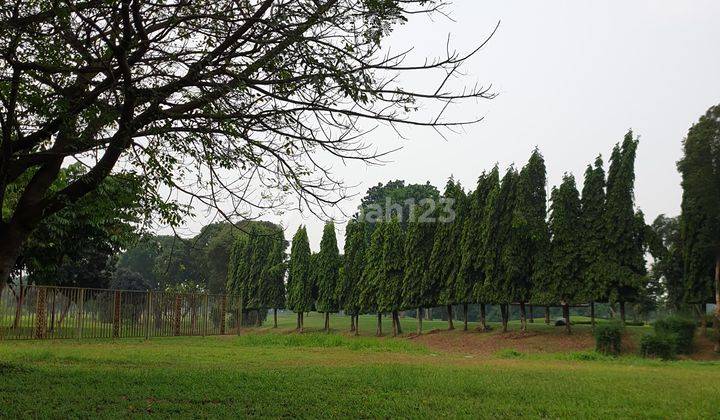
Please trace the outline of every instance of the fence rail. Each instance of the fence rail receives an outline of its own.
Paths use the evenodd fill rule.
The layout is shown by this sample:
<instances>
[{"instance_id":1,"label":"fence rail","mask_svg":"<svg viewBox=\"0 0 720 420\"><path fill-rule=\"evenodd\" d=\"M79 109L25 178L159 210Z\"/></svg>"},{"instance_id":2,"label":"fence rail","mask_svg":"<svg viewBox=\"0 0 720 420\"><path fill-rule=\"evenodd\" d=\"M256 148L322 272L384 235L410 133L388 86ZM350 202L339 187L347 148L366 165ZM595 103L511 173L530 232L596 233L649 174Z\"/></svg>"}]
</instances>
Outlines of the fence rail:
<instances>
[{"instance_id":1,"label":"fence rail","mask_svg":"<svg viewBox=\"0 0 720 420\"><path fill-rule=\"evenodd\" d=\"M233 295L187 294L152 291L135 291L100 289L7 284L0 291L0 340L9 339L115 338L173 336L200 336L238 333L243 320L238 297Z\"/></svg>"}]
</instances>

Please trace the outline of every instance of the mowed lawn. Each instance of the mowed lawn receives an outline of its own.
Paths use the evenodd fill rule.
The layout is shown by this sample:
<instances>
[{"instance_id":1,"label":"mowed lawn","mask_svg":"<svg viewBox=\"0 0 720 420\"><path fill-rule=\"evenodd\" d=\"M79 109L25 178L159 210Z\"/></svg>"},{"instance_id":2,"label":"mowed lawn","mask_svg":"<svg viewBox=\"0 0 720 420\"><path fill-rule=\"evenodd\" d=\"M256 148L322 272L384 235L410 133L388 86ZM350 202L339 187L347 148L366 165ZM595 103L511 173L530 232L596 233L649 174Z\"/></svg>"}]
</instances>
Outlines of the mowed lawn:
<instances>
[{"instance_id":1,"label":"mowed lawn","mask_svg":"<svg viewBox=\"0 0 720 420\"><path fill-rule=\"evenodd\" d=\"M289 331L294 325L291 317L281 317L281 324L287 328L242 331L241 336L156 338L148 341L133 339L110 341L0 341L0 416L9 417L181 416L336 417L532 417L720 417L720 363L691 361L663 362L628 356L613 359L586 352L520 354L509 349L482 356L430 348L417 339L382 337L354 337L340 331L330 334L312 331L300 334ZM367 334L375 333L371 316L360 321ZM335 317L333 328L347 330L347 318ZM434 320L427 328L443 328L447 324ZM434 334L441 335L482 334L443 331ZM537 334L553 334L536 323ZM315 313L308 321L308 325L322 319ZM404 328L414 328L413 319Z\"/></svg>"}]
</instances>

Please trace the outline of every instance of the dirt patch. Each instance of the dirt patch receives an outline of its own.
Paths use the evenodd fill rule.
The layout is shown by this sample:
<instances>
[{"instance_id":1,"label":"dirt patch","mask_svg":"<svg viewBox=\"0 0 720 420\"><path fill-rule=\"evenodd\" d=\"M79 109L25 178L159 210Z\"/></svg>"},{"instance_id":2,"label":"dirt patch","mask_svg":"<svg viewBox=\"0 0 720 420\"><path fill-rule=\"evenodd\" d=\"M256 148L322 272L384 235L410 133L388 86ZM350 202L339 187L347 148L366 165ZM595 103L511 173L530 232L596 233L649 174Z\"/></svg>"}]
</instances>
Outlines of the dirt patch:
<instances>
[{"instance_id":1,"label":"dirt patch","mask_svg":"<svg viewBox=\"0 0 720 420\"><path fill-rule=\"evenodd\" d=\"M466 331L448 331L436 330L426 334L409 336L416 342L424 344L431 349L442 351L474 355L491 355L503 349L513 349L525 354L540 353L567 352L587 350L594 348L594 338L587 332L575 332L569 335L562 332L511 331L504 333L497 331L488 332Z\"/></svg>"}]
</instances>

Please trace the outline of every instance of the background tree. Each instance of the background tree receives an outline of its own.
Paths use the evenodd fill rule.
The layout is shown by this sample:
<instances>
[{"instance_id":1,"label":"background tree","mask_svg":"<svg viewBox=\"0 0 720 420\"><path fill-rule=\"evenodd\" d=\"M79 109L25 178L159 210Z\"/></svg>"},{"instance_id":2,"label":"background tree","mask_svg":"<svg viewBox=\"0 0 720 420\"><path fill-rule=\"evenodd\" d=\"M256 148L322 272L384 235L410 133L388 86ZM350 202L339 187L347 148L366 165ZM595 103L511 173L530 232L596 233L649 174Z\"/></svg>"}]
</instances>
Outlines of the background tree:
<instances>
[{"instance_id":1,"label":"background tree","mask_svg":"<svg viewBox=\"0 0 720 420\"><path fill-rule=\"evenodd\" d=\"M277 329L277 310L285 308L286 300L285 280L287 267L285 259L285 251L287 246L282 229L277 229L269 238L272 242L269 254L261 274L262 283L261 288L261 292L263 307L273 308L273 326Z\"/></svg>"},{"instance_id":2,"label":"background tree","mask_svg":"<svg viewBox=\"0 0 720 420\"><path fill-rule=\"evenodd\" d=\"M484 291L484 277L483 264L484 246L483 237L486 205L491 191L496 188L499 182L498 169L496 165L488 174L484 173L479 177L476 189L468 198L468 213L464 223L461 244L461 259L457 283L458 295L465 296L465 301L479 303L481 329L486 330L486 304L488 297Z\"/></svg>"},{"instance_id":3,"label":"background tree","mask_svg":"<svg viewBox=\"0 0 720 420\"><path fill-rule=\"evenodd\" d=\"M680 231L683 254L686 302L698 304L710 301L714 287L716 305L714 322L717 339L715 350L720 352L720 106L713 106L690 129L683 143L684 155L678 163L678 169L682 176L683 197L681 207Z\"/></svg>"},{"instance_id":4,"label":"background tree","mask_svg":"<svg viewBox=\"0 0 720 420\"><path fill-rule=\"evenodd\" d=\"M288 297L287 306L297 314L297 327L299 331L303 331L304 325L304 313L312 310L314 305L312 276L313 276L311 264L311 253L306 228L301 225L293 237L288 268L288 280L287 287Z\"/></svg>"},{"instance_id":5,"label":"background tree","mask_svg":"<svg viewBox=\"0 0 720 420\"><path fill-rule=\"evenodd\" d=\"M382 313L379 309L378 303L380 294L380 286L383 282L385 273L383 263L384 241L385 237L384 233L387 222L378 221L371 236L369 247L366 254L364 270L361 278L361 282L358 287L360 293L359 298L359 310L364 313L377 312L377 320L376 335L382 335Z\"/></svg>"},{"instance_id":6,"label":"background tree","mask_svg":"<svg viewBox=\"0 0 720 420\"><path fill-rule=\"evenodd\" d=\"M129 290L146 291L152 289L152 285L139 273L125 269L118 269L113 274L109 286L111 289L124 290Z\"/></svg>"},{"instance_id":7,"label":"background tree","mask_svg":"<svg viewBox=\"0 0 720 420\"><path fill-rule=\"evenodd\" d=\"M581 273L581 257L582 231L578 228L581 218L581 204L573 175L565 174L559 187L552 189L549 223L549 229L551 234L550 253L550 277L552 281L548 284L550 293L563 307L563 314L567 332L570 333L569 305L575 303L578 295L582 292Z\"/></svg>"},{"instance_id":8,"label":"background tree","mask_svg":"<svg viewBox=\"0 0 720 420\"><path fill-rule=\"evenodd\" d=\"M680 230L680 217L668 217L663 214L657 216L651 226L662 247L661 251L651 266L651 279L656 283L653 291L657 299L664 301L666 307L679 312L685 303L685 283L683 275L683 249Z\"/></svg>"},{"instance_id":9,"label":"background tree","mask_svg":"<svg viewBox=\"0 0 720 420\"><path fill-rule=\"evenodd\" d=\"M413 217L409 222L406 236L404 256L405 262L405 271L402 285L403 307L408 308L417 308L417 333L422 334L422 308L435 305L437 300L439 282L430 277L428 268L434 242L435 224L422 221L419 217ZM413 211L414 215L422 214L425 209L419 207Z\"/></svg>"},{"instance_id":10,"label":"background tree","mask_svg":"<svg viewBox=\"0 0 720 420\"><path fill-rule=\"evenodd\" d=\"M549 244L548 231L546 221L547 214L546 203L546 172L544 160L537 147L532 153L527 163L520 172L518 177L516 199L512 213L511 234L508 240L507 264L513 267L514 274L509 278L509 289L512 300L520 303L521 328L524 332L527 328L527 320L525 303L530 300L532 291L532 279L536 277L542 263L541 258Z\"/></svg>"},{"instance_id":11,"label":"background tree","mask_svg":"<svg viewBox=\"0 0 720 420\"><path fill-rule=\"evenodd\" d=\"M354 219L350 219L345 227L345 249L343 269L340 283L338 284L337 297L339 304L350 317L350 331L358 334L357 325L358 317L360 310L360 291L359 286L362 282L362 275L365 264L366 241L365 222L361 220Z\"/></svg>"},{"instance_id":12,"label":"background tree","mask_svg":"<svg viewBox=\"0 0 720 420\"><path fill-rule=\"evenodd\" d=\"M583 286L582 300L590 302L591 314L591 322L594 327L595 319L595 301L606 301L609 284L609 279L607 273L607 264L608 260L605 219L605 174L601 156L597 156L594 165L588 165L585 172L581 201L581 221L580 227L583 239L581 251L582 282Z\"/></svg>"},{"instance_id":13,"label":"background tree","mask_svg":"<svg viewBox=\"0 0 720 420\"><path fill-rule=\"evenodd\" d=\"M611 156L607 182L605 217L608 257L607 271L610 280L608 292L608 298L610 302L618 302L620 306L621 320L625 322L625 302L631 302L638 298L644 275L644 251L638 245L637 236L639 232L634 206L634 165L638 140L633 137L633 132L629 131L625 136L621 146L615 145Z\"/></svg>"},{"instance_id":14,"label":"background tree","mask_svg":"<svg viewBox=\"0 0 720 420\"><path fill-rule=\"evenodd\" d=\"M463 300L466 295L459 295L460 291L457 286L458 272L461 262L461 248L462 230L464 218L466 197L461 185L451 177L447 182L443 196L445 203L439 207L433 246L428 269L430 278L440 279L440 291L437 302L447 307L448 329L453 330L453 305L464 302L464 319L467 319L467 301ZM467 321L464 328L467 329Z\"/></svg>"},{"instance_id":15,"label":"background tree","mask_svg":"<svg viewBox=\"0 0 720 420\"><path fill-rule=\"evenodd\" d=\"M0 7L0 207L4 207L7 186L31 172L17 202L0 221L0 282L5 283L25 241L41 221L96 189L112 171L141 174L145 194L166 221L178 224L180 205L163 201L157 191L170 189L223 212L216 203L230 198L236 213L244 215L277 203L291 190L306 204L331 204L344 197L344 190L313 154L322 153L342 158L373 160L379 155L362 142L363 120L441 128L476 121L450 121L441 117L446 107L426 120L411 116L413 110L434 104L493 97L484 89L463 89L455 94L444 84L478 48L465 55L449 51L448 56L416 65L409 64L404 53L388 56L381 42L410 14L442 12L442 2L333 0L317 1L254 0L245 2L225 0L167 3L142 1L62 3L48 1L3 3ZM421 92L397 83L399 72L421 70L439 70L437 86ZM51 189L66 159L78 159L91 167L87 173L60 190Z\"/></svg>"},{"instance_id":16,"label":"background tree","mask_svg":"<svg viewBox=\"0 0 720 420\"><path fill-rule=\"evenodd\" d=\"M325 313L325 330L329 332L330 327L329 314L339 310L338 304L336 298L336 291L339 281L340 259L337 243L334 224L330 222L325 224L320 246L320 250L317 256L317 265L313 266L317 274L317 290L318 290L316 307L317 311Z\"/></svg>"},{"instance_id":17,"label":"background tree","mask_svg":"<svg viewBox=\"0 0 720 420\"><path fill-rule=\"evenodd\" d=\"M378 289L378 313L386 312L391 313L392 321L393 337L402 332L398 311L402 308L402 286L405 262L404 257L404 233L397 217L394 217L384 228L382 256L382 268L383 274Z\"/></svg>"},{"instance_id":18,"label":"background tree","mask_svg":"<svg viewBox=\"0 0 720 420\"><path fill-rule=\"evenodd\" d=\"M406 229L410 218L413 206L419 204L427 202L427 200L436 200L440 195L438 189L427 181L425 184L406 184L404 180L396 180L383 184L381 183L368 189L366 194L362 199L359 209L365 216L366 221L370 222L371 231L375 221L379 218L388 221L394 216L398 216L402 226Z\"/></svg>"}]
</instances>

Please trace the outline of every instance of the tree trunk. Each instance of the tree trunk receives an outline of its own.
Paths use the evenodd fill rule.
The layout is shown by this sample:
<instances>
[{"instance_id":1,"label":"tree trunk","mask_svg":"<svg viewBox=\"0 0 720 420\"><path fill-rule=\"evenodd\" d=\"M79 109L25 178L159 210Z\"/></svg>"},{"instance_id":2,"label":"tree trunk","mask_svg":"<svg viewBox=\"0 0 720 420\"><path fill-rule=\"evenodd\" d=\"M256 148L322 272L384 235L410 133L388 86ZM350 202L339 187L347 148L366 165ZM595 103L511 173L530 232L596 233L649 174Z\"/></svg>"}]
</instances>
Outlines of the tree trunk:
<instances>
[{"instance_id":1,"label":"tree trunk","mask_svg":"<svg viewBox=\"0 0 720 420\"><path fill-rule=\"evenodd\" d=\"M502 328L502 332L504 332L504 333L508 331L508 315L509 317L508 310L508 305L506 304L502 304L501 307Z\"/></svg>"},{"instance_id":2,"label":"tree trunk","mask_svg":"<svg viewBox=\"0 0 720 420\"><path fill-rule=\"evenodd\" d=\"M452 305L447 305L448 325L448 330L454 330L453 317L453 310Z\"/></svg>"},{"instance_id":3,"label":"tree trunk","mask_svg":"<svg viewBox=\"0 0 720 420\"><path fill-rule=\"evenodd\" d=\"M714 328L716 337L715 352L720 352L720 255L716 256L715 279L715 301L716 303L714 317Z\"/></svg>"},{"instance_id":4,"label":"tree trunk","mask_svg":"<svg viewBox=\"0 0 720 420\"><path fill-rule=\"evenodd\" d=\"M592 301L590 303L590 309L591 325L594 330L596 322L595 317L595 303L596 302Z\"/></svg>"},{"instance_id":5,"label":"tree trunk","mask_svg":"<svg viewBox=\"0 0 720 420\"><path fill-rule=\"evenodd\" d=\"M302 313L300 312L301 313L297 313L297 323L296 330L298 330L299 331L301 327L301 319Z\"/></svg>"},{"instance_id":6,"label":"tree trunk","mask_svg":"<svg viewBox=\"0 0 720 420\"><path fill-rule=\"evenodd\" d=\"M395 312L391 312L392 326L392 336L395 337L397 336L397 321L395 316Z\"/></svg>"},{"instance_id":7,"label":"tree trunk","mask_svg":"<svg viewBox=\"0 0 720 420\"><path fill-rule=\"evenodd\" d=\"M426 311L426 319L429 321L433 320L432 319L432 308L427 308Z\"/></svg>"},{"instance_id":8,"label":"tree trunk","mask_svg":"<svg viewBox=\"0 0 720 420\"><path fill-rule=\"evenodd\" d=\"M277 318L277 308L274 308L273 313L274 320L274 324L273 328L277 328L278 327Z\"/></svg>"},{"instance_id":9,"label":"tree trunk","mask_svg":"<svg viewBox=\"0 0 720 420\"><path fill-rule=\"evenodd\" d=\"M708 335L707 334L707 320L706 318L707 308L705 303L701 303L699 306L698 310L700 319L701 333L704 336Z\"/></svg>"},{"instance_id":10,"label":"tree trunk","mask_svg":"<svg viewBox=\"0 0 720 420\"><path fill-rule=\"evenodd\" d=\"M534 323L534 316L533 305L529 305L529 321L530 323Z\"/></svg>"},{"instance_id":11,"label":"tree trunk","mask_svg":"<svg viewBox=\"0 0 720 420\"><path fill-rule=\"evenodd\" d=\"M468 330L468 303L464 303L463 306L463 321L464 323L463 330L466 331Z\"/></svg>"},{"instance_id":12,"label":"tree trunk","mask_svg":"<svg viewBox=\"0 0 720 420\"><path fill-rule=\"evenodd\" d=\"M526 310L525 303L521 301L520 304L520 310L521 330L523 332L527 331L527 325Z\"/></svg>"},{"instance_id":13,"label":"tree trunk","mask_svg":"<svg viewBox=\"0 0 720 420\"><path fill-rule=\"evenodd\" d=\"M20 229L16 226L11 226L7 225L4 227L0 227L0 284L5 285L8 281L10 277L10 274L20 254L21 247L28 236L31 230L26 231Z\"/></svg>"},{"instance_id":14,"label":"tree trunk","mask_svg":"<svg viewBox=\"0 0 720 420\"><path fill-rule=\"evenodd\" d=\"M377 313L377 319L376 336L380 337L381 335L382 337L382 313L378 312L380 313Z\"/></svg>"},{"instance_id":15,"label":"tree trunk","mask_svg":"<svg viewBox=\"0 0 720 420\"><path fill-rule=\"evenodd\" d=\"M418 335L422 334L422 327L423 315L422 310L419 306L417 309L417 333Z\"/></svg>"},{"instance_id":16,"label":"tree trunk","mask_svg":"<svg viewBox=\"0 0 720 420\"><path fill-rule=\"evenodd\" d=\"M356 328L355 325L355 315L353 314L351 314L351 321L350 332L354 332Z\"/></svg>"},{"instance_id":17,"label":"tree trunk","mask_svg":"<svg viewBox=\"0 0 720 420\"><path fill-rule=\"evenodd\" d=\"M620 303L619 301L620 311L620 316L621 322L624 326L626 320L625 303L626 302L622 301Z\"/></svg>"},{"instance_id":18,"label":"tree trunk","mask_svg":"<svg viewBox=\"0 0 720 420\"><path fill-rule=\"evenodd\" d=\"M398 311L394 311L393 316L395 317L397 330L397 334L402 334L403 332L402 328Z\"/></svg>"},{"instance_id":19,"label":"tree trunk","mask_svg":"<svg viewBox=\"0 0 720 420\"><path fill-rule=\"evenodd\" d=\"M485 303L481 303L479 304L480 308L480 322L482 330L483 331L487 331L486 316L486 307Z\"/></svg>"},{"instance_id":20,"label":"tree trunk","mask_svg":"<svg viewBox=\"0 0 720 420\"><path fill-rule=\"evenodd\" d=\"M570 318L569 310L569 306L566 302L562 307L563 313L563 317L565 321L566 332L569 334L571 333Z\"/></svg>"},{"instance_id":21,"label":"tree trunk","mask_svg":"<svg viewBox=\"0 0 720 420\"><path fill-rule=\"evenodd\" d=\"M550 324L550 310L549 306L545 306L545 324L548 325Z\"/></svg>"},{"instance_id":22,"label":"tree trunk","mask_svg":"<svg viewBox=\"0 0 720 420\"><path fill-rule=\"evenodd\" d=\"M325 331L328 332L330 331L330 316L329 312L325 312Z\"/></svg>"},{"instance_id":23,"label":"tree trunk","mask_svg":"<svg viewBox=\"0 0 720 420\"><path fill-rule=\"evenodd\" d=\"M304 312L302 312L299 314L300 318L300 326L299 330L301 333L304 332Z\"/></svg>"}]
</instances>

